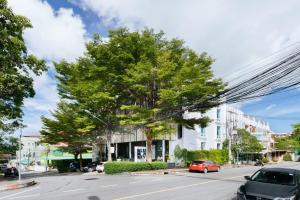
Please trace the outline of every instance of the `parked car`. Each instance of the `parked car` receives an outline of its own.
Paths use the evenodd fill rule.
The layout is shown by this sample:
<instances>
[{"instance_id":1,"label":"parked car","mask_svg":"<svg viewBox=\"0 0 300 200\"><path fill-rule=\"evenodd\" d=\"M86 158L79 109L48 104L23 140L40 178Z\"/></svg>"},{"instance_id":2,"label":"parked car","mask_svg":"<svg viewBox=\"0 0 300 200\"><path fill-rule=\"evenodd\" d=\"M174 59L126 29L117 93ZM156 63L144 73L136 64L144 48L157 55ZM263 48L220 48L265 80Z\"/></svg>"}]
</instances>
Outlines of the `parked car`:
<instances>
[{"instance_id":1,"label":"parked car","mask_svg":"<svg viewBox=\"0 0 300 200\"><path fill-rule=\"evenodd\" d=\"M97 165L96 170L98 173L104 172L104 168L105 162L101 162Z\"/></svg>"},{"instance_id":2,"label":"parked car","mask_svg":"<svg viewBox=\"0 0 300 200\"><path fill-rule=\"evenodd\" d=\"M7 168L7 163L2 163L4 164L0 164L0 172L4 173Z\"/></svg>"},{"instance_id":3,"label":"parked car","mask_svg":"<svg viewBox=\"0 0 300 200\"><path fill-rule=\"evenodd\" d=\"M245 176L246 182L244 185L240 186L237 192L237 200L267 200L271 199L276 200L300 200L300 170L281 168L262 168L256 172L251 176Z\"/></svg>"},{"instance_id":4,"label":"parked car","mask_svg":"<svg viewBox=\"0 0 300 200\"><path fill-rule=\"evenodd\" d=\"M209 160L197 160L199 161L194 161L190 164L189 169L190 172L195 171L203 172L206 173L210 171L217 171L219 172L221 168L220 165L216 164L213 162Z\"/></svg>"},{"instance_id":5,"label":"parked car","mask_svg":"<svg viewBox=\"0 0 300 200\"><path fill-rule=\"evenodd\" d=\"M19 173L16 167L8 167L4 172L4 176L7 177L14 177L19 175Z\"/></svg>"},{"instance_id":6,"label":"parked car","mask_svg":"<svg viewBox=\"0 0 300 200\"><path fill-rule=\"evenodd\" d=\"M75 172L80 171L80 164L76 161L74 161L70 163L69 166L69 171L71 172Z\"/></svg>"},{"instance_id":7,"label":"parked car","mask_svg":"<svg viewBox=\"0 0 300 200\"><path fill-rule=\"evenodd\" d=\"M102 172L104 169L104 164L102 162L98 161L96 161L89 163L85 168L84 166L83 171L86 172L91 172L95 171Z\"/></svg>"}]
</instances>

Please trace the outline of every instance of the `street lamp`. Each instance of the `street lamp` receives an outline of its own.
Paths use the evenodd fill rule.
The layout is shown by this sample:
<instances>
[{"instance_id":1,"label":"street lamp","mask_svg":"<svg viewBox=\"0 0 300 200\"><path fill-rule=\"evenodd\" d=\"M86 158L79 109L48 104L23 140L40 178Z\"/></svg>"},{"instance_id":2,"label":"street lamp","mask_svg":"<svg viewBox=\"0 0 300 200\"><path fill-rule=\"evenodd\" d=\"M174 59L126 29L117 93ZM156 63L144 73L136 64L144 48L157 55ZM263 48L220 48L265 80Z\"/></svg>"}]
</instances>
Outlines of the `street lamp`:
<instances>
[{"instance_id":1,"label":"street lamp","mask_svg":"<svg viewBox=\"0 0 300 200\"><path fill-rule=\"evenodd\" d=\"M93 114L88 110L85 109L81 109L82 111L96 119L102 123L106 125L108 124L105 122L104 121Z\"/></svg>"},{"instance_id":2,"label":"street lamp","mask_svg":"<svg viewBox=\"0 0 300 200\"><path fill-rule=\"evenodd\" d=\"M19 146L19 164L18 169L19 173L18 171L19 178L19 182L21 182L21 144L22 146L21 142L22 132L22 127L20 130Z\"/></svg>"}]
</instances>

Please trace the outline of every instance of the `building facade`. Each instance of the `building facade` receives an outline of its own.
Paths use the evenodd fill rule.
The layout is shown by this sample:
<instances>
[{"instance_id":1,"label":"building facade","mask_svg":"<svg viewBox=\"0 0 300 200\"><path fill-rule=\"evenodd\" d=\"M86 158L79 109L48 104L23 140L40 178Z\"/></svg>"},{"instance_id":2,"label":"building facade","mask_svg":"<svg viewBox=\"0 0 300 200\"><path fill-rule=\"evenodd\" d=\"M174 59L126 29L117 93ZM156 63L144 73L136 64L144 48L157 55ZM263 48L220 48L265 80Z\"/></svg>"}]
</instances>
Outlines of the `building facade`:
<instances>
[{"instance_id":1,"label":"building facade","mask_svg":"<svg viewBox=\"0 0 300 200\"><path fill-rule=\"evenodd\" d=\"M265 149L268 150L271 146L271 132L269 124L267 123L245 114L241 110L225 104L211 109L205 113L193 112L185 113L184 116L186 119L191 118L198 118L206 116L210 119L210 123L205 128L198 125L195 125L194 129L189 129L180 125L174 125L174 133L168 136L164 136L154 139L152 147L152 159L165 161L168 160L175 161L174 150L177 145L188 150L201 150L222 149L224 140L232 138L237 134L237 129L245 129L258 138L262 143ZM117 159L130 160L134 161L136 157L141 157L137 151L143 152L146 147L146 136L140 131L138 130L131 133L118 134L113 137L112 143L114 155L112 156ZM141 156L145 159L145 154Z\"/></svg>"}]
</instances>

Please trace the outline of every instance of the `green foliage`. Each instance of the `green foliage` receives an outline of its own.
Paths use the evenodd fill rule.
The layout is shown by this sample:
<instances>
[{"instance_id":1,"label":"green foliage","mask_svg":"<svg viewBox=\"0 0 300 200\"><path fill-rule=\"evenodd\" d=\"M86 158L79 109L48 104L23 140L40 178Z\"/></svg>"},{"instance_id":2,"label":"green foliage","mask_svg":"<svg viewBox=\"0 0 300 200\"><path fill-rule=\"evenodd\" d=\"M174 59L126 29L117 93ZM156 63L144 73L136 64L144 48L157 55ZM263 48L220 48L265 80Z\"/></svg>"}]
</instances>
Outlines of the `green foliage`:
<instances>
[{"instance_id":1,"label":"green foliage","mask_svg":"<svg viewBox=\"0 0 300 200\"><path fill-rule=\"evenodd\" d=\"M22 109L24 98L33 97L35 93L33 87L33 79L28 75L32 71L35 75L39 75L46 69L44 61L38 59L32 55L28 54L23 37L24 30L31 27L29 20L23 16L15 15L10 8L8 8L6 0L0 0L0 15L1 17L0 24L0 77L0 130L5 132L10 131L20 126L21 121L20 120L23 114Z\"/></svg>"},{"instance_id":2,"label":"green foliage","mask_svg":"<svg viewBox=\"0 0 300 200\"><path fill-rule=\"evenodd\" d=\"M90 121L90 119L80 113L76 105L68 103L62 101L58 105L58 109L52 112L53 118L42 117L43 126L40 132L42 136L42 143L55 144L62 142L68 144L68 147L64 147L64 150L75 155L75 156L82 153L86 151L88 147L86 146L93 142L94 138L92 131L95 127Z\"/></svg>"},{"instance_id":3,"label":"green foliage","mask_svg":"<svg viewBox=\"0 0 300 200\"><path fill-rule=\"evenodd\" d=\"M286 161L292 161L292 158L290 154L286 154L283 156L283 160Z\"/></svg>"},{"instance_id":4,"label":"green foliage","mask_svg":"<svg viewBox=\"0 0 300 200\"><path fill-rule=\"evenodd\" d=\"M224 163L228 162L228 151L226 150L197 150L193 151L188 151L187 154L187 160L190 162L196 160L211 160L216 163L221 164L226 164Z\"/></svg>"},{"instance_id":5,"label":"green foliage","mask_svg":"<svg viewBox=\"0 0 300 200\"><path fill-rule=\"evenodd\" d=\"M275 145L276 149L285 150L293 150L300 149L300 124L296 124L294 125L293 126L293 132L290 136L283 138L275 138L276 142Z\"/></svg>"},{"instance_id":6,"label":"green foliage","mask_svg":"<svg viewBox=\"0 0 300 200\"><path fill-rule=\"evenodd\" d=\"M150 162L152 163L146 162L138 162L140 163L134 162L106 162L104 166L104 170L106 174L112 174L124 172L131 172L138 171L153 170L166 169L167 167L167 163L163 162Z\"/></svg>"},{"instance_id":7,"label":"green foliage","mask_svg":"<svg viewBox=\"0 0 300 200\"><path fill-rule=\"evenodd\" d=\"M19 143L18 138L12 137L0 137L0 154L10 154L15 155L17 150L18 150L19 147Z\"/></svg>"},{"instance_id":8,"label":"green foliage","mask_svg":"<svg viewBox=\"0 0 300 200\"><path fill-rule=\"evenodd\" d=\"M269 163L269 158L267 157L263 157L262 160L263 163Z\"/></svg>"},{"instance_id":9,"label":"green foliage","mask_svg":"<svg viewBox=\"0 0 300 200\"><path fill-rule=\"evenodd\" d=\"M237 135L234 139L232 146L232 150L236 156L238 151L242 153L244 152L246 153L251 152L255 153L256 152L261 152L263 148L262 144L258 141L256 137L252 135L244 129L238 129L237 134Z\"/></svg>"},{"instance_id":10,"label":"green foliage","mask_svg":"<svg viewBox=\"0 0 300 200\"><path fill-rule=\"evenodd\" d=\"M176 159L181 159L182 157L182 151L179 145L176 145L174 151L174 155Z\"/></svg>"}]
</instances>

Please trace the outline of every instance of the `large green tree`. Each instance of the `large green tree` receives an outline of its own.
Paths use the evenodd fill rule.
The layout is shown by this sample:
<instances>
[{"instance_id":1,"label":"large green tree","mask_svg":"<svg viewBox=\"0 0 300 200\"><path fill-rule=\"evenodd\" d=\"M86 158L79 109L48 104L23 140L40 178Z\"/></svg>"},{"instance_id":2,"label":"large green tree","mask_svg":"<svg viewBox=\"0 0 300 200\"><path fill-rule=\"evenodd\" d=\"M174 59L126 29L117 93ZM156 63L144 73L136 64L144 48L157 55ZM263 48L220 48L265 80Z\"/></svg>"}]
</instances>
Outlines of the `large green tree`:
<instances>
[{"instance_id":1,"label":"large green tree","mask_svg":"<svg viewBox=\"0 0 300 200\"><path fill-rule=\"evenodd\" d=\"M73 104L61 101L58 105L57 109L52 113L52 118L42 117L43 126L41 131L42 139L42 143L55 144L61 142L65 143L69 146L62 148L65 150L73 154L74 154L76 160L80 155L80 164L82 168L82 155L90 146L94 138L92 130L95 128L91 120L84 115L82 115L78 109L78 106Z\"/></svg>"},{"instance_id":2,"label":"large green tree","mask_svg":"<svg viewBox=\"0 0 300 200\"><path fill-rule=\"evenodd\" d=\"M59 83L59 91L62 98L66 98L76 102L83 110L87 110L99 119L98 125L107 137L107 145L110 147L111 135L125 125L132 125L144 131L147 137L147 160L151 161L151 150L152 140L156 137L163 134L170 134L172 130L171 123L175 122L183 124L192 129L196 123L204 127L209 120L205 117L196 119L189 119L183 118L184 110L204 112L217 104L209 99L215 95L224 87L220 80L214 79L211 67L213 60L205 54L198 54L184 45L182 40L175 39L167 40L162 32L156 33L152 30L146 29L139 31L131 32L125 28L109 31L109 41L104 41L98 36L88 43L86 55L74 63L62 62L56 65ZM197 102L201 102L198 107L193 105Z\"/></svg>"},{"instance_id":3,"label":"large green tree","mask_svg":"<svg viewBox=\"0 0 300 200\"><path fill-rule=\"evenodd\" d=\"M23 37L24 30L31 27L30 21L26 18L22 16L16 15L13 12L7 5L7 0L0 0L0 131L9 131L19 126L22 115L22 107L24 99L30 97L34 97L33 80L29 75L30 71L37 75L40 75L42 71L46 69L44 61L36 58L35 56L28 54L26 46Z\"/></svg>"},{"instance_id":4,"label":"large green tree","mask_svg":"<svg viewBox=\"0 0 300 200\"><path fill-rule=\"evenodd\" d=\"M262 145L255 136L251 135L249 132L244 129L239 129L237 130L237 134L234 138L231 148L235 156L236 154L237 156L237 152L242 153L257 153L262 151L263 150L263 146Z\"/></svg>"}]
</instances>

